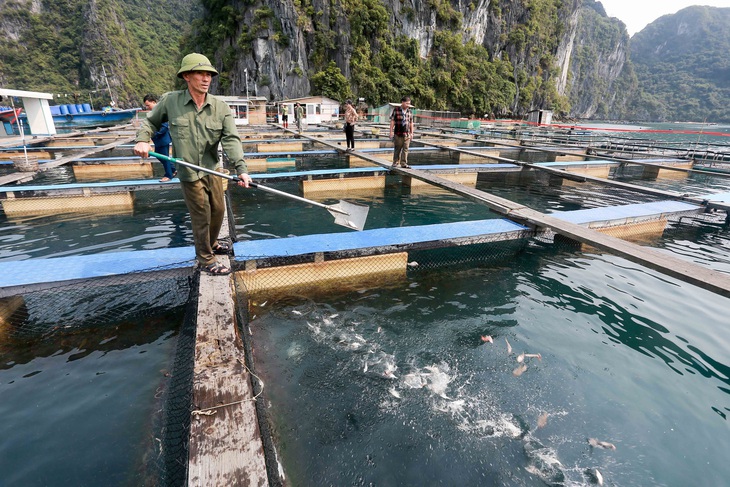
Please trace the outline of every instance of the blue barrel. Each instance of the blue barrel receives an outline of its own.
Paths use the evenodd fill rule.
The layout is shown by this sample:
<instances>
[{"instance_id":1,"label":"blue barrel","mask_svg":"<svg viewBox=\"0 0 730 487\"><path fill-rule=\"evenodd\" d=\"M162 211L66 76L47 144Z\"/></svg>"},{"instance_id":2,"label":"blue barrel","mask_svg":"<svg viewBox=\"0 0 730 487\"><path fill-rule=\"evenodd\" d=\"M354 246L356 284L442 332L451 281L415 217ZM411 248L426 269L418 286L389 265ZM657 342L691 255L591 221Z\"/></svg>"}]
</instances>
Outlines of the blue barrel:
<instances>
[{"instance_id":1,"label":"blue barrel","mask_svg":"<svg viewBox=\"0 0 730 487\"><path fill-rule=\"evenodd\" d=\"M84 113L84 108L82 104L77 104L75 105L78 113Z\"/></svg>"},{"instance_id":2,"label":"blue barrel","mask_svg":"<svg viewBox=\"0 0 730 487\"><path fill-rule=\"evenodd\" d=\"M93 111L92 110L92 108L90 104L89 103L85 103L81 106L83 106L83 111L84 113Z\"/></svg>"},{"instance_id":3,"label":"blue barrel","mask_svg":"<svg viewBox=\"0 0 730 487\"><path fill-rule=\"evenodd\" d=\"M51 115L61 115L61 107L58 105L51 105L53 106L49 106Z\"/></svg>"},{"instance_id":4,"label":"blue barrel","mask_svg":"<svg viewBox=\"0 0 730 487\"><path fill-rule=\"evenodd\" d=\"M78 114L78 111L75 104L67 104L68 108L69 114L76 115L74 114Z\"/></svg>"},{"instance_id":5,"label":"blue barrel","mask_svg":"<svg viewBox=\"0 0 730 487\"><path fill-rule=\"evenodd\" d=\"M60 105L60 112L62 115L66 115L69 114L68 106L66 105Z\"/></svg>"}]
</instances>

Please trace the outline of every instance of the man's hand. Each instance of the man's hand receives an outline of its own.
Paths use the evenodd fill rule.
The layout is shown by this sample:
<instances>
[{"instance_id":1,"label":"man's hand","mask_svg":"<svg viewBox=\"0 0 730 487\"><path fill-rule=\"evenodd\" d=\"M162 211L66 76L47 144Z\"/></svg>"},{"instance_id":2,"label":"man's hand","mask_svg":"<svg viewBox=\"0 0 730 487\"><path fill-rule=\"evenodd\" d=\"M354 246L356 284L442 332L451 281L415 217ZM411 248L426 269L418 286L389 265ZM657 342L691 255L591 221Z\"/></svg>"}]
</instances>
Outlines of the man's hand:
<instances>
[{"instance_id":1,"label":"man's hand","mask_svg":"<svg viewBox=\"0 0 730 487\"><path fill-rule=\"evenodd\" d=\"M238 180L237 185L247 188L249 187L251 182L252 182L252 179L249 174L245 173L243 173L238 175Z\"/></svg>"},{"instance_id":2,"label":"man's hand","mask_svg":"<svg viewBox=\"0 0 730 487\"><path fill-rule=\"evenodd\" d=\"M141 141L136 143L133 150L134 154L141 157L145 159L149 156L150 144L146 142Z\"/></svg>"}]
</instances>

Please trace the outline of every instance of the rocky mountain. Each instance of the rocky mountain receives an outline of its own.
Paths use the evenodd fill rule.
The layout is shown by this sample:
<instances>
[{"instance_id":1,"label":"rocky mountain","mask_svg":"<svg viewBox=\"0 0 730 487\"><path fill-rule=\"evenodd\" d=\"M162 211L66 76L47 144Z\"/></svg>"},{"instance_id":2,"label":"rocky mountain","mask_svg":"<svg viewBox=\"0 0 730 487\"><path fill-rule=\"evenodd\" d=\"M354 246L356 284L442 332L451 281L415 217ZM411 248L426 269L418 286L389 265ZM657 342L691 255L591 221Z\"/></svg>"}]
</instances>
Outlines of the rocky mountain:
<instances>
[{"instance_id":1,"label":"rocky mountain","mask_svg":"<svg viewBox=\"0 0 730 487\"><path fill-rule=\"evenodd\" d=\"M51 92L59 96L58 103L81 103L91 101L96 108L110 103L109 90L120 107L140 106L145 92L161 93L172 88L180 58L179 42L194 18L201 13L202 8L197 0L0 0L0 86L12 89Z\"/></svg>"},{"instance_id":2,"label":"rocky mountain","mask_svg":"<svg viewBox=\"0 0 730 487\"><path fill-rule=\"evenodd\" d=\"M576 34L570 62L570 83L567 83L566 92L571 104L570 116L581 119L622 119L628 113L630 101L637 96L639 86L629 55L629 37L624 24L616 19L608 17L601 3L591 0L584 0L579 12L578 28Z\"/></svg>"},{"instance_id":3,"label":"rocky mountain","mask_svg":"<svg viewBox=\"0 0 730 487\"><path fill-rule=\"evenodd\" d=\"M95 104L108 103L107 82L120 107L139 106L144 92L161 93L181 86L175 76L181 55L195 50L209 55L220 72L212 89L217 94L255 94L274 100L320 93L338 99L357 96L376 106L409 94L417 106L438 110L455 110L467 115L520 116L535 108L551 109L559 116L602 119L673 119L679 111L689 120L723 116L721 107L727 104L728 63L719 46L727 46L727 16L697 6L659 20L630 40L622 22L607 16L600 1L589 0L0 0L0 86L61 94L60 104L88 96L95 98Z\"/></svg>"},{"instance_id":4,"label":"rocky mountain","mask_svg":"<svg viewBox=\"0 0 730 487\"><path fill-rule=\"evenodd\" d=\"M725 122L730 121L730 34L730 8L696 6L686 8L672 15L662 16L631 38L631 56L642 92L633 103L632 114L638 120L677 120Z\"/></svg>"},{"instance_id":5,"label":"rocky mountain","mask_svg":"<svg viewBox=\"0 0 730 487\"><path fill-rule=\"evenodd\" d=\"M246 1L202 0L206 13L198 24L190 46L199 45L214 54L223 74L218 81L221 90L236 93L244 92L247 72L254 92L272 99L302 96L312 91L338 98L354 94L375 105L399 99L402 94L409 93L417 105L438 109L455 109L467 114L520 114L534 108L551 108L567 112L569 104L563 93L568 77L570 45L575 33L581 0L524 0L516 1L482 0L277 0Z\"/></svg>"}]
</instances>

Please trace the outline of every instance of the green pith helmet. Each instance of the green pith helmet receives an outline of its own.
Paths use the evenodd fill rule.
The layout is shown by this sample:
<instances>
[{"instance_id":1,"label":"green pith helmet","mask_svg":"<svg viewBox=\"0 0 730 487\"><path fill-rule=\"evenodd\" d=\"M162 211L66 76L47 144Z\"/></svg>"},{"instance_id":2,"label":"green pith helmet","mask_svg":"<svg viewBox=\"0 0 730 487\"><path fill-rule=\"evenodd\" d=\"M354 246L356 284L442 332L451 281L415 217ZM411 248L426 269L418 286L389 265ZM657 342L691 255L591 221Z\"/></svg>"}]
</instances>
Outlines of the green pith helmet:
<instances>
[{"instance_id":1,"label":"green pith helmet","mask_svg":"<svg viewBox=\"0 0 730 487\"><path fill-rule=\"evenodd\" d=\"M211 72L213 76L218 75L217 70L212 65L207 57L198 53L192 53L185 56L182 60L180 69L177 74L178 78L182 78L182 74L192 71L204 71Z\"/></svg>"}]
</instances>

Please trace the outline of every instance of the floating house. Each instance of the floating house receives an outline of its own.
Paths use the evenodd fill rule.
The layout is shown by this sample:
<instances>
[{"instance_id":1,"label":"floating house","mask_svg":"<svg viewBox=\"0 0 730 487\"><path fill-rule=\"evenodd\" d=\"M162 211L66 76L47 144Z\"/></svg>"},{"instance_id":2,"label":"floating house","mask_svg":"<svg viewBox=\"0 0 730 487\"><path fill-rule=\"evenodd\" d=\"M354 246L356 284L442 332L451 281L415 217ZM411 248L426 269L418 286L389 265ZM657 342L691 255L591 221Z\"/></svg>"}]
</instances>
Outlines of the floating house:
<instances>
[{"instance_id":1,"label":"floating house","mask_svg":"<svg viewBox=\"0 0 730 487\"><path fill-rule=\"evenodd\" d=\"M0 89L0 97L5 98L21 98L25 112L25 116L27 124L26 128L34 135L56 135L56 130L50 107L48 101L53 99L53 95L49 93L45 93L5 89ZM4 135L14 135L17 125L9 122L3 124L4 131L0 131ZM23 118L20 115L18 119Z\"/></svg>"},{"instance_id":2,"label":"floating house","mask_svg":"<svg viewBox=\"0 0 730 487\"><path fill-rule=\"evenodd\" d=\"M226 102L230 107L237 125L262 125L266 124L266 98L257 96L251 97L229 96L216 96Z\"/></svg>"},{"instance_id":3,"label":"floating house","mask_svg":"<svg viewBox=\"0 0 730 487\"><path fill-rule=\"evenodd\" d=\"M282 106L284 105L288 106L289 122L294 122L294 104L299 103L305 107L305 111L304 122L308 124L316 124L337 121L340 115L340 108L341 104L339 101L323 96L312 96L285 100L277 105L277 121L281 124Z\"/></svg>"},{"instance_id":4,"label":"floating house","mask_svg":"<svg viewBox=\"0 0 730 487\"><path fill-rule=\"evenodd\" d=\"M552 116L553 114L551 110L533 110L528 113L528 123L532 124L541 125L550 125L552 122Z\"/></svg>"}]
</instances>

